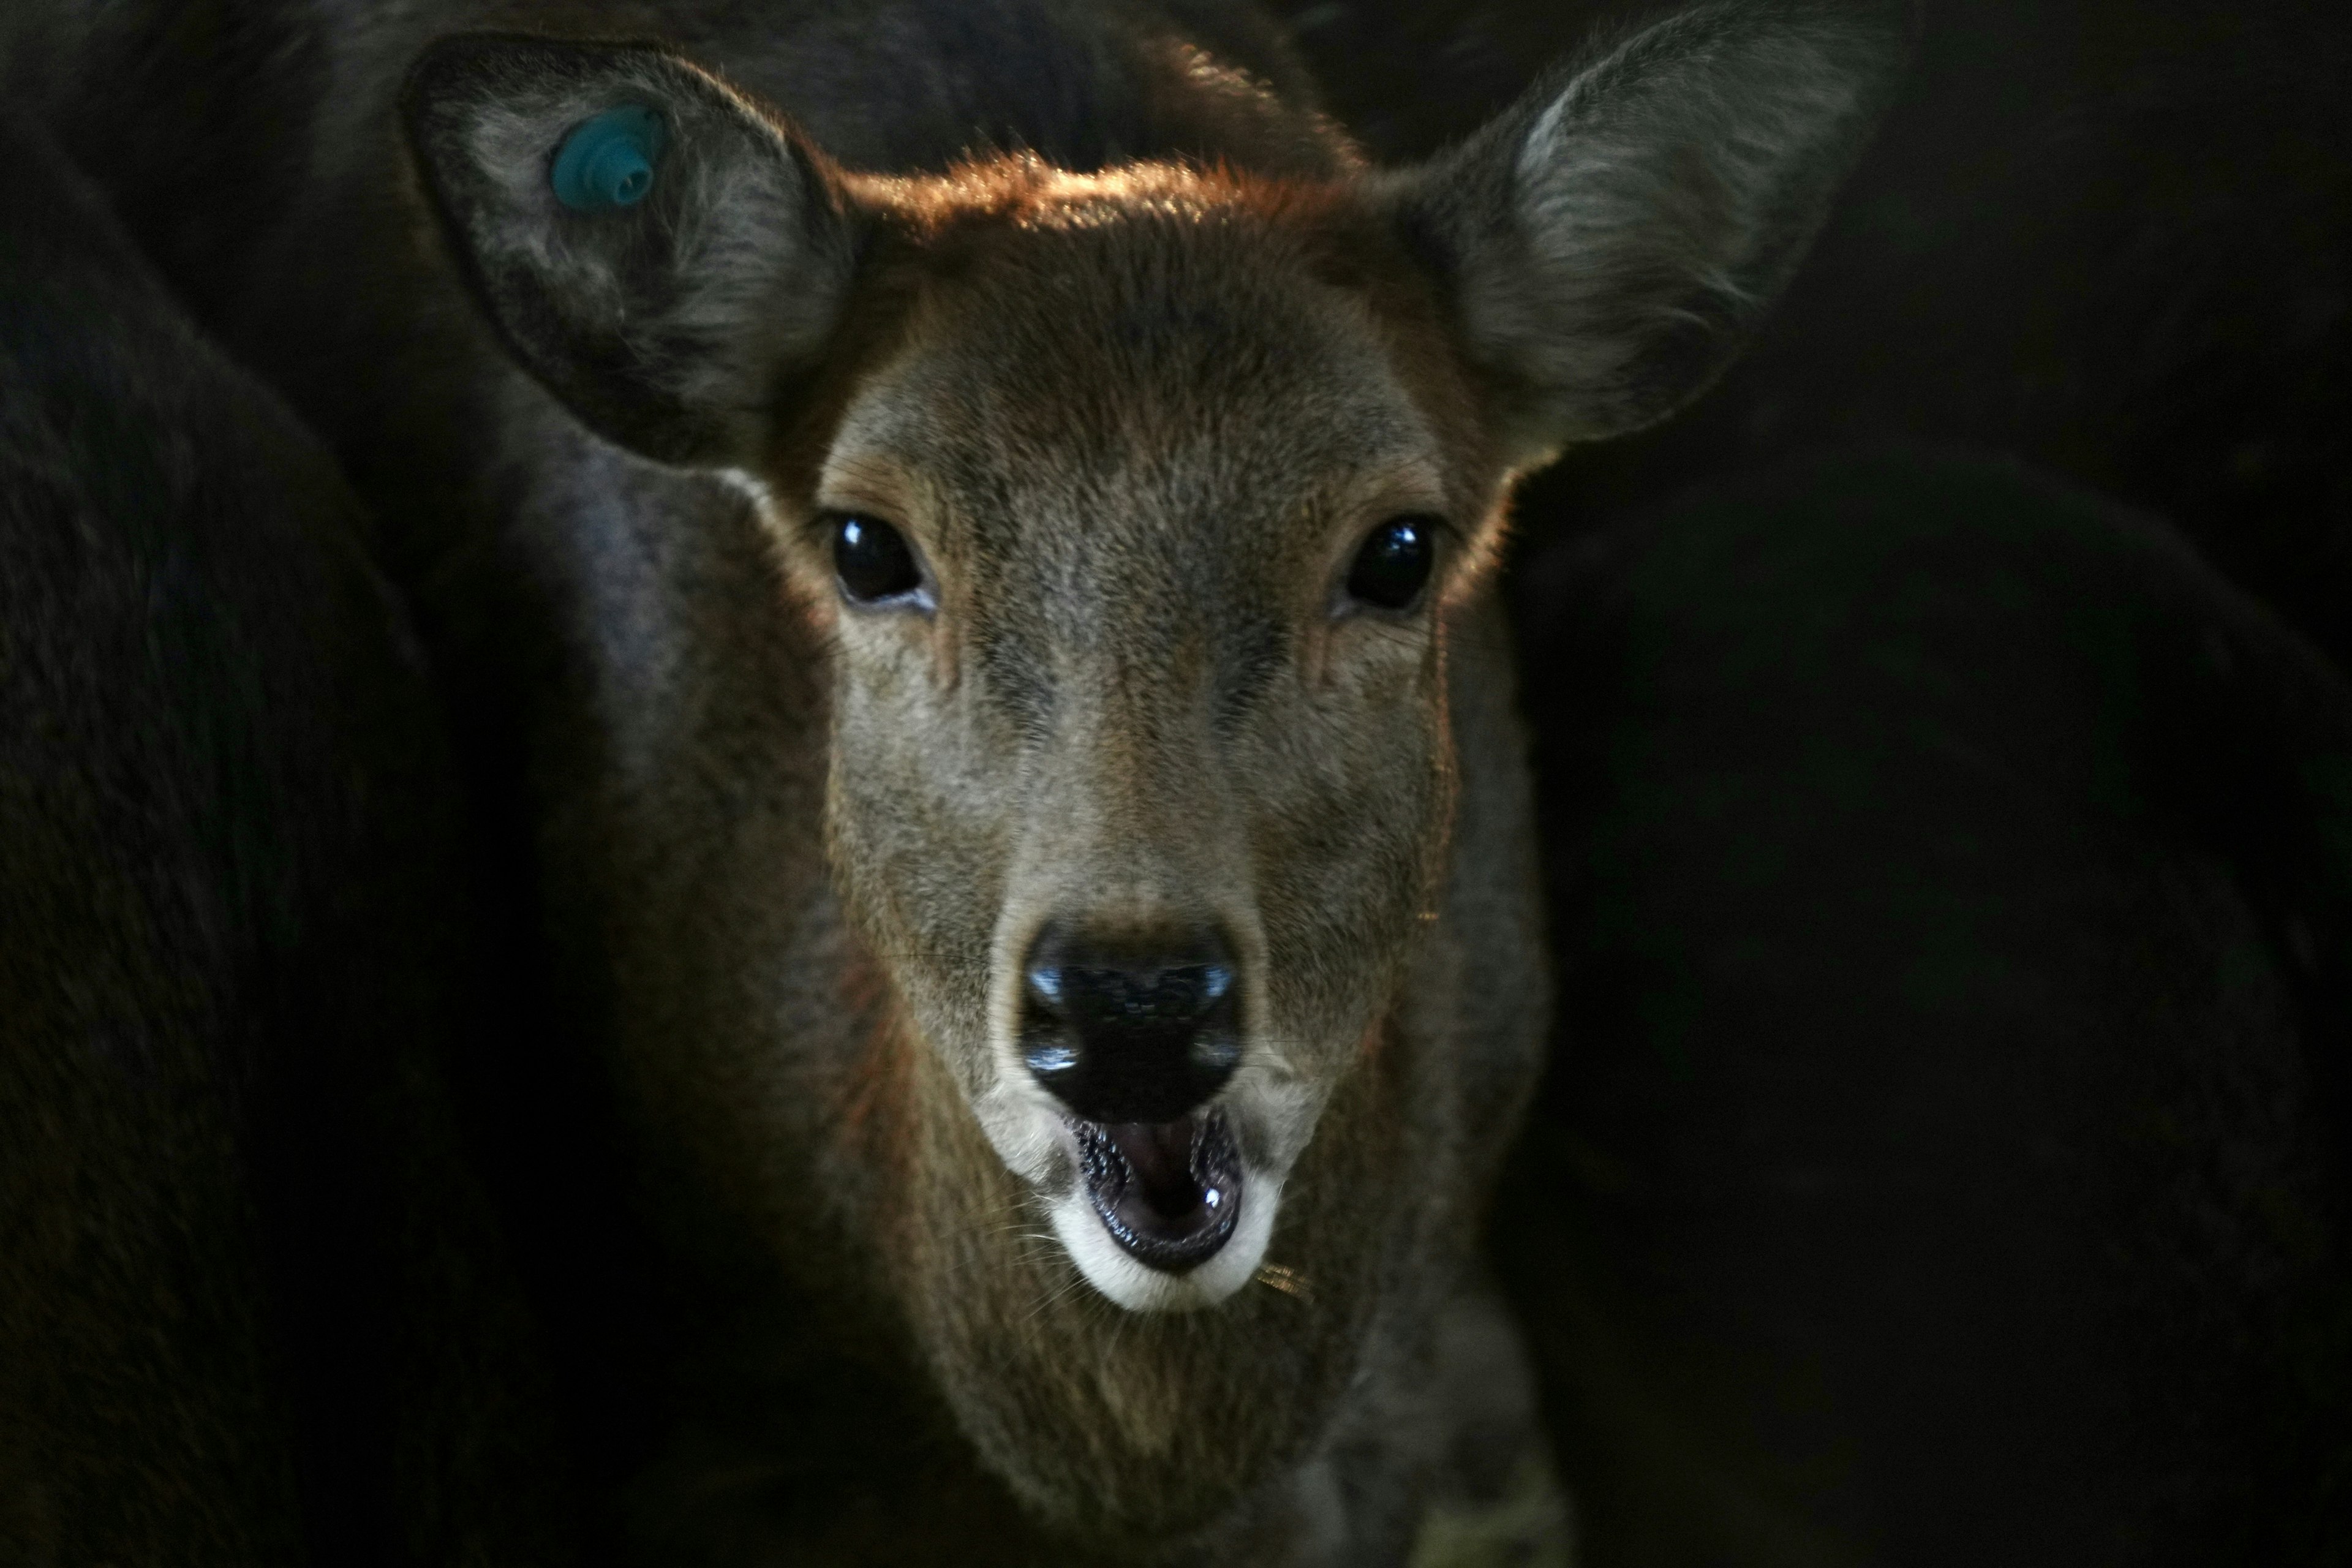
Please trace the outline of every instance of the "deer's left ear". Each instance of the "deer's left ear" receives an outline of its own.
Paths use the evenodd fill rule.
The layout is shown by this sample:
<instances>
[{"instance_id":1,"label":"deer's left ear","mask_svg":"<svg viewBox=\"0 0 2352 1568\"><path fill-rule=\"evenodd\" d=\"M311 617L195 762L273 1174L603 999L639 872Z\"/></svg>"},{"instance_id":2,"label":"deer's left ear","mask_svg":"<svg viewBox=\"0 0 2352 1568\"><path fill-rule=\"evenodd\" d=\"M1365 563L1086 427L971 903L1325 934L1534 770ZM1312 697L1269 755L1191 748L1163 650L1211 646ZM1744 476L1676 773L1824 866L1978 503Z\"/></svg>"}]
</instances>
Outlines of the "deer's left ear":
<instances>
[{"instance_id":1,"label":"deer's left ear","mask_svg":"<svg viewBox=\"0 0 2352 1568\"><path fill-rule=\"evenodd\" d=\"M1393 178L1389 193L1407 239L1444 274L1468 354L1494 384L1503 442L1516 462L1530 462L1568 444L1622 435L1664 417L1714 380L1792 271L1884 106L1908 50L1907 12L1853 5L1810 7L1728 4L1685 14L1651 27L1579 68L1557 73L1452 153Z\"/></svg>"},{"instance_id":2,"label":"deer's left ear","mask_svg":"<svg viewBox=\"0 0 2352 1568\"><path fill-rule=\"evenodd\" d=\"M478 34L442 40L412 70L403 100L410 140L441 225L474 293L517 359L591 426L625 447L675 464L728 466L753 460L794 380L814 370L836 324L850 286L859 226L825 158L697 68L657 50Z\"/></svg>"}]
</instances>

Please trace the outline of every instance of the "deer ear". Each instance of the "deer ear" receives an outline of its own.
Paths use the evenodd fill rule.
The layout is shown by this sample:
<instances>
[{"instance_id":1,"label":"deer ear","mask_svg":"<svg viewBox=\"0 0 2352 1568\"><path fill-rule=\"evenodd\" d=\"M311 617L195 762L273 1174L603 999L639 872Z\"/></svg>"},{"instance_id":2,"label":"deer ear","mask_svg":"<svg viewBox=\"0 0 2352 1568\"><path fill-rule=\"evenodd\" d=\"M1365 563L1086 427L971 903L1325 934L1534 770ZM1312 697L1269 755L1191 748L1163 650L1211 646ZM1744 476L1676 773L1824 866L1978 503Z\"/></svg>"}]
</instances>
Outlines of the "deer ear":
<instances>
[{"instance_id":1,"label":"deer ear","mask_svg":"<svg viewBox=\"0 0 2352 1568\"><path fill-rule=\"evenodd\" d=\"M1568 444L1622 435L1662 418L1705 388L1726 365L1801 258L1838 183L1864 145L1908 52L1907 17L1864 10L1728 5L1677 16L1548 79L1459 148L1399 177L1394 195L1408 240L1443 272L1470 356L1495 385L1502 437L1515 461L1531 461Z\"/></svg>"},{"instance_id":2,"label":"deer ear","mask_svg":"<svg viewBox=\"0 0 2352 1568\"><path fill-rule=\"evenodd\" d=\"M406 128L432 205L476 297L518 360L600 435L659 461L725 467L752 459L766 436L779 398L816 363L843 308L858 245L857 225L828 162L703 71L657 50L478 34L439 41L414 67L403 98Z\"/></svg>"}]
</instances>

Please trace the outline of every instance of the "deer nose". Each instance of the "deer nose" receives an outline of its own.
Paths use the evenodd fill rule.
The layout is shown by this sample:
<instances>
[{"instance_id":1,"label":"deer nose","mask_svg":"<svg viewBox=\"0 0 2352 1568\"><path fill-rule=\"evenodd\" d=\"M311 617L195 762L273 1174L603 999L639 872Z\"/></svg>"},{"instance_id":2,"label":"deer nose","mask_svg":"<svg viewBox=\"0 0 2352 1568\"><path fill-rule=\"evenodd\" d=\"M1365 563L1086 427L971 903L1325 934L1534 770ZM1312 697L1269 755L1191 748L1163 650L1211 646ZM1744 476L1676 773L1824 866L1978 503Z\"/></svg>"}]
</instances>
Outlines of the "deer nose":
<instances>
[{"instance_id":1,"label":"deer nose","mask_svg":"<svg viewBox=\"0 0 2352 1568\"><path fill-rule=\"evenodd\" d=\"M1081 1119L1104 1124L1174 1122L1215 1094L1232 1076L1241 1054L1237 968L1229 945L1213 928L1203 927L1170 939L1107 941L1088 939L1058 921L1047 923L1032 943L1025 966L1020 1042L1025 1066L1034 1078Z\"/></svg>"}]
</instances>

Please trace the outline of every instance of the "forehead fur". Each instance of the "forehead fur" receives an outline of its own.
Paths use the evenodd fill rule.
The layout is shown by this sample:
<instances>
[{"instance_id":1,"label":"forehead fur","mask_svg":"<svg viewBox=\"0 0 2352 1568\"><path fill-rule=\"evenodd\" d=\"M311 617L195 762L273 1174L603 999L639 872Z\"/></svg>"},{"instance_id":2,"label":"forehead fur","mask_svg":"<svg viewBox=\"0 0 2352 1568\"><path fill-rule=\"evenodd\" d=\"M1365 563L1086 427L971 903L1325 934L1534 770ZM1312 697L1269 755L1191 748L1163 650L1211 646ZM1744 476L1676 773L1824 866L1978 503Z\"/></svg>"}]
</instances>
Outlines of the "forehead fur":
<instances>
[{"instance_id":1,"label":"forehead fur","mask_svg":"<svg viewBox=\"0 0 2352 1568\"><path fill-rule=\"evenodd\" d=\"M1248 447L1276 440L1305 468L1475 442L1475 427L1443 330L1434 289L1347 184L1265 180L1227 171L1152 163L1085 175L1016 158L971 166L945 178L874 183L888 217L887 277L903 311L898 344L920 361L947 421L1003 441L1050 446L1066 461L1087 441L1103 447L1095 458L1130 463L1140 454L1207 439Z\"/></svg>"}]
</instances>

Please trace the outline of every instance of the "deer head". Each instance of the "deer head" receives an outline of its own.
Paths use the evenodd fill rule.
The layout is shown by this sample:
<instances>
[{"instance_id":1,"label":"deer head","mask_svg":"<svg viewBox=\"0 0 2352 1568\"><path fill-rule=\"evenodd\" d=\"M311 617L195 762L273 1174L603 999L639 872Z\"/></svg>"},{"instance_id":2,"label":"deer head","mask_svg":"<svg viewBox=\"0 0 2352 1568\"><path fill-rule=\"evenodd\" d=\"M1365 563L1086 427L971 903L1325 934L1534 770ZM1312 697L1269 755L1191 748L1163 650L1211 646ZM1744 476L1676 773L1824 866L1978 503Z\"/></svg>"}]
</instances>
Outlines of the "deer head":
<instances>
[{"instance_id":1,"label":"deer head","mask_svg":"<svg viewBox=\"0 0 2352 1568\"><path fill-rule=\"evenodd\" d=\"M1727 6L1666 22L1550 79L1468 142L1422 169L1374 172L1310 135L1252 169L1164 162L1074 174L1014 155L917 177L845 172L779 115L662 50L484 35L444 40L415 69L405 111L426 189L470 286L512 355L595 432L657 463L725 471L757 496L782 567L776 611L814 623L833 666L827 836L835 886L889 992L904 1062L891 1257L916 1335L981 1450L1047 1513L1102 1528L1160 1529L1203 1516L1309 1445L1352 1376L1423 1215L1463 1179L1424 1103L1466 1041L1410 1020L1418 955L1445 939L1458 773L1448 642L1479 608L1513 479L1566 446L1658 420L1707 384L1790 272L1878 108L1899 40L1853 15ZM1314 1310L1244 1287L1277 1243L1317 1282ZM1025 1213L1058 1242L1043 1251L1014 1235ZM1269 110L1244 92L1255 145Z\"/></svg>"}]
</instances>

